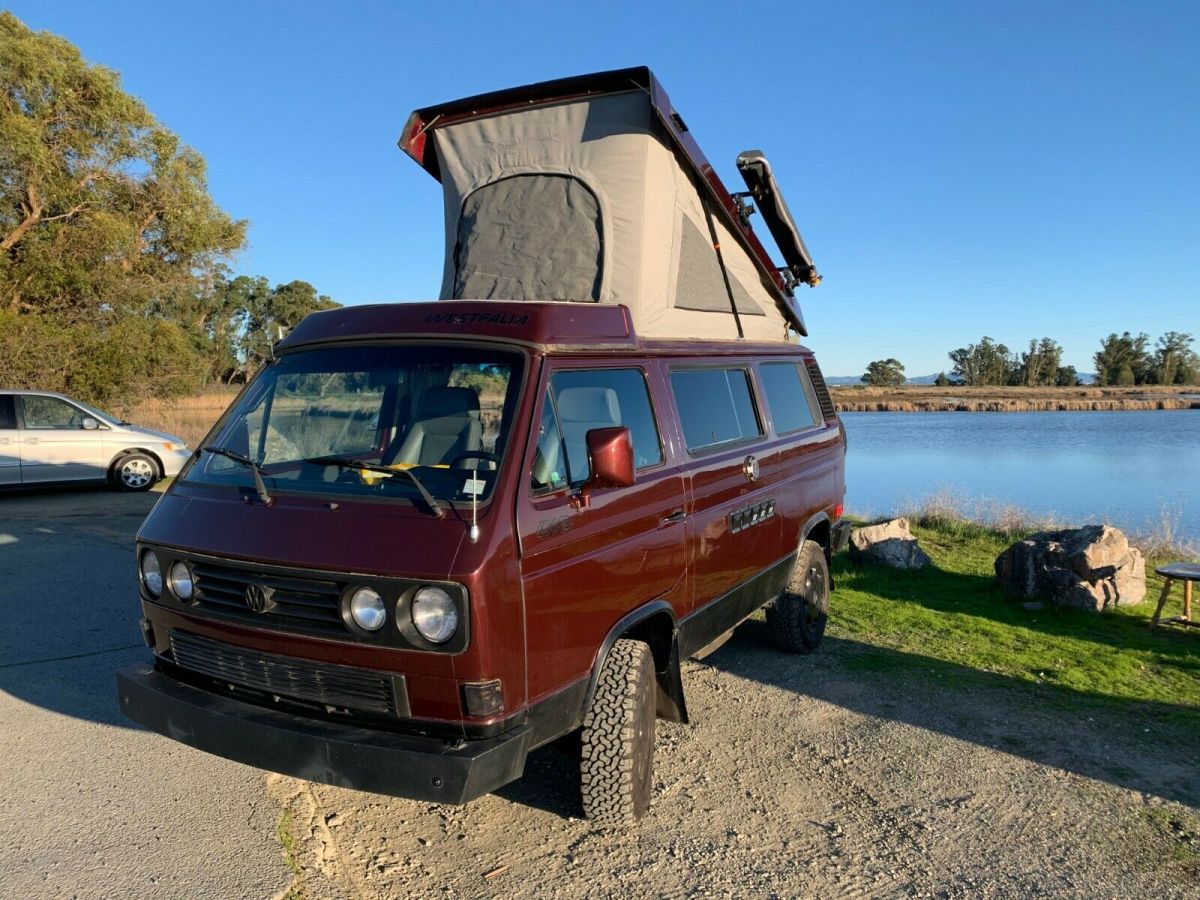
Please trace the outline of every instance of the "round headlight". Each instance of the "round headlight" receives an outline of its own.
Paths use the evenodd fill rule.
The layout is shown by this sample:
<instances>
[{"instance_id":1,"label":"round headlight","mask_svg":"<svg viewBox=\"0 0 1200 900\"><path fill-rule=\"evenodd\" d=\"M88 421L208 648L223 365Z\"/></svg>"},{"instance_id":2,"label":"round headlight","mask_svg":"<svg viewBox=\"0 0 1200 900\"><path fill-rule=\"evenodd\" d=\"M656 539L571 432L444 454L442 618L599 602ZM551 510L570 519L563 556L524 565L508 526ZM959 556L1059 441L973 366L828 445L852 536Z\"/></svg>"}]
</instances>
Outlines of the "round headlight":
<instances>
[{"instance_id":1,"label":"round headlight","mask_svg":"<svg viewBox=\"0 0 1200 900\"><path fill-rule=\"evenodd\" d=\"M413 597L411 605L411 613L413 623L420 636L433 643L444 643L455 634L458 624L458 612L450 595L442 588L430 586L420 588Z\"/></svg>"},{"instance_id":2,"label":"round headlight","mask_svg":"<svg viewBox=\"0 0 1200 900\"><path fill-rule=\"evenodd\" d=\"M155 553L151 551L145 551L142 555L139 568L143 585L152 596L157 597L161 594L163 587L163 578L159 562Z\"/></svg>"},{"instance_id":3,"label":"round headlight","mask_svg":"<svg viewBox=\"0 0 1200 900\"><path fill-rule=\"evenodd\" d=\"M176 561L169 570L169 584L172 591L179 599L187 601L192 600L194 593L194 587L192 573L187 564L181 561Z\"/></svg>"},{"instance_id":4,"label":"round headlight","mask_svg":"<svg viewBox=\"0 0 1200 900\"><path fill-rule=\"evenodd\" d=\"M356 625L368 631L375 631L382 627L386 621L387 615L384 603L380 595L371 588L364 587L356 590L351 597L349 605L350 615Z\"/></svg>"}]
</instances>

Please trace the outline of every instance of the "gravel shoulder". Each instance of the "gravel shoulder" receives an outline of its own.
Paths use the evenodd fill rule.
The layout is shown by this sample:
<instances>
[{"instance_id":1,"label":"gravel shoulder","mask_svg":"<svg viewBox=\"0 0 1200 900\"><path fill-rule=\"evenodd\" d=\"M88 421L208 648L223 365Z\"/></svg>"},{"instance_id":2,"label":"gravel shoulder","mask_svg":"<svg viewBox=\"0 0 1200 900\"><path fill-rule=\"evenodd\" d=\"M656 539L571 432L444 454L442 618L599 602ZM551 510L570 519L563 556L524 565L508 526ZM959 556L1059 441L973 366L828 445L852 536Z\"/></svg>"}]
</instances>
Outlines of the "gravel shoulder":
<instances>
[{"instance_id":1,"label":"gravel shoulder","mask_svg":"<svg viewBox=\"0 0 1200 900\"><path fill-rule=\"evenodd\" d=\"M1025 689L949 695L935 684L901 683L855 669L858 644L831 638L813 657L786 657L766 647L764 624L752 620L709 659L686 663L685 680L693 726L659 723L655 805L638 829L599 830L580 819L571 745L544 747L530 759L524 780L462 809L387 799L279 778L271 791L292 817L301 869L297 883L308 896L378 897L729 896L1200 896L1200 788L1197 760L1157 746L1140 723L1041 711Z\"/></svg>"}]
</instances>

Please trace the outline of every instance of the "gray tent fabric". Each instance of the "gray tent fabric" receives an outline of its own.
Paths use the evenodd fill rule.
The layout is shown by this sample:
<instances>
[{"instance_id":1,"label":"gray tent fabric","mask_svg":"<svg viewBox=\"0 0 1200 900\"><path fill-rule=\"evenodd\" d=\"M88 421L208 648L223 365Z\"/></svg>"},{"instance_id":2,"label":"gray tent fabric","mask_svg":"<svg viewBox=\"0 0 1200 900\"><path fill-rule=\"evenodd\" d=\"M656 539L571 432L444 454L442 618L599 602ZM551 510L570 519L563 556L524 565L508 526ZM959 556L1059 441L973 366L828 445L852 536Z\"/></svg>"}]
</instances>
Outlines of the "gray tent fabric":
<instances>
[{"instance_id":1,"label":"gray tent fabric","mask_svg":"<svg viewBox=\"0 0 1200 900\"><path fill-rule=\"evenodd\" d=\"M639 335L652 338L736 339L738 334L698 188L661 134L650 97L640 89L533 105L429 126L428 137L436 153L445 202L446 254L441 299L588 300L627 305ZM721 221L714 223L746 339L788 340L787 323L753 259Z\"/></svg>"},{"instance_id":2,"label":"gray tent fabric","mask_svg":"<svg viewBox=\"0 0 1200 900\"><path fill-rule=\"evenodd\" d=\"M710 241L691 221L684 219L681 226L682 234L680 249L679 270L674 304L677 308L729 314L730 301L720 269L720 264ZM739 315L765 315L736 277L731 274L730 281Z\"/></svg>"},{"instance_id":3,"label":"gray tent fabric","mask_svg":"<svg viewBox=\"0 0 1200 900\"><path fill-rule=\"evenodd\" d=\"M455 256L454 298L487 299L599 301L602 258L600 210L595 196L579 179L562 175L524 174L502 179L476 189L465 199L458 223L458 238Z\"/></svg>"}]
</instances>

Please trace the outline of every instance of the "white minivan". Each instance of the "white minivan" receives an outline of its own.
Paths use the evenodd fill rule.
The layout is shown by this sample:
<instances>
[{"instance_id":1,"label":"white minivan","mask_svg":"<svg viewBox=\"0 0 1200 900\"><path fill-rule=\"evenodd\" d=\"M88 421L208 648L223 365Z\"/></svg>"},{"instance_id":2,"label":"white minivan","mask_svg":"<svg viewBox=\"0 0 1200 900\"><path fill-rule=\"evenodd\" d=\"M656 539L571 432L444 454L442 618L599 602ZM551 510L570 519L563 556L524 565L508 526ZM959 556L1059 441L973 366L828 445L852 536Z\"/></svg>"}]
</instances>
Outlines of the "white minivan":
<instances>
[{"instance_id":1,"label":"white minivan","mask_svg":"<svg viewBox=\"0 0 1200 900\"><path fill-rule=\"evenodd\" d=\"M176 475L191 455L182 438L130 424L81 402L54 392L0 390L0 488L58 482L109 481L123 491L147 491L159 478Z\"/></svg>"}]
</instances>

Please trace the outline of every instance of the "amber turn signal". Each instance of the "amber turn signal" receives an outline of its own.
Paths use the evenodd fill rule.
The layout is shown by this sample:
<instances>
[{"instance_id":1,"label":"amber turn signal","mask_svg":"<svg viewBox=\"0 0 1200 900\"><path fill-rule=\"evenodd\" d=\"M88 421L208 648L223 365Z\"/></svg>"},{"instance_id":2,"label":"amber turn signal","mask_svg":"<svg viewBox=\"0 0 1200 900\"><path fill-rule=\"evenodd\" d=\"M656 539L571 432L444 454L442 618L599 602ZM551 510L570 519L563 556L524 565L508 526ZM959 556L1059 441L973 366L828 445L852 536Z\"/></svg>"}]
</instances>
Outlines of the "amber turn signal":
<instances>
[{"instance_id":1,"label":"amber turn signal","mask_svg":"<svg viewBox=\"0 0 1200 900\"><path fill-rule=\"evenodd\" d=\"M467 715L475 717L483 717L490 716L502 711L504 704L501 680L497 679L485 682L463 684L463 692L465 709Z\"/></svg>"}]
</instances>

